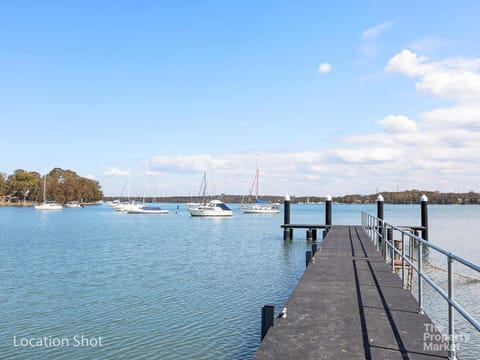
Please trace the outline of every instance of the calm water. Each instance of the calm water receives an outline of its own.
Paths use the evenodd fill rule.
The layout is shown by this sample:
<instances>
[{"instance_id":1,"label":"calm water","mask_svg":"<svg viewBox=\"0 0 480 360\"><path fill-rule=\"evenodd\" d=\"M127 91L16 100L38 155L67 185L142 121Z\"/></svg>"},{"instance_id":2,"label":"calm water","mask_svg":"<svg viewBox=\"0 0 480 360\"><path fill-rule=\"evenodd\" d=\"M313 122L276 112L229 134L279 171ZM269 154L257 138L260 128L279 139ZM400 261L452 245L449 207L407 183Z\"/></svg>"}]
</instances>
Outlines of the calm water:
<instances>
[{"instance_id":1,"label":"calm water","mask_svg":"<svg viewBox=\"0 0 480 360\"><path fill-rule=\"evenodd\" d=\"M278 310L288 297L305 268L305 251L311 247L306 243L304 231L297 231L293 242L283 242L280 226L284 214L262 216L241 214L233 204L234 217L223 219L192 218L181 208L179 212L164 216L120 214L105 206L65 210L53 213L40 212L30 208L0 208L0 358L17 359L88 359L147 358L170 359L249 359L259 343L261 305L273 302ZM480 206L429 206L431 241L480 263L480 240L476 231L480 221ZM419 206L385 206L385 215L388 221L402 225L419 225ZM361 209L375 214L375 205L334 205L333 221L337 224L359 224ZM480 285L459 279L456 292L463 305L480 318L479 301ZM292 205L292 222L324 222L323 205ZM426 303L427 312L441 325L446 321L446 306L431 295ZM480 351L471 341L462 345L466 359L472 357ZM42 339L41 346L22 346L22 341ZM442 265L442 258L428 253L430 262ZM431 275L440 281L447 277L440 271L432 271ZM459 331L472 333L467 326L459 323ZM177 204L163 204L164 208L175 211Z\"/></svg>"}]
</instances>

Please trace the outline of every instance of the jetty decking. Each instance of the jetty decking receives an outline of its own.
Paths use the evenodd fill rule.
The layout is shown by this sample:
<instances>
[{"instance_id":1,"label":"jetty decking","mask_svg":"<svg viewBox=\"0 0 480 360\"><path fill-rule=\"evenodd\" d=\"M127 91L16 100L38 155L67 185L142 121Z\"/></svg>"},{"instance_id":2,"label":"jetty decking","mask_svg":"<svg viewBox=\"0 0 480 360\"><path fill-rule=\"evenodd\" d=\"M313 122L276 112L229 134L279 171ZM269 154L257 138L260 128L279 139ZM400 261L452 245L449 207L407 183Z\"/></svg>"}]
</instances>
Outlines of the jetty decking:
<instances>
[{"instance_id":1,"label":"jetty decking","mask_svg":"<svg viewBox=\"0 0 480 360\"><path fill-rule=\"evenodd\" d=\"M401 280L397 274L392 273L391 266L387 265L360 226L333 226L326 237L285 305L287 309L285 318L275 319L275 324L269 331L254 356L255 360L272 359L430 359L447 358L447 347L428 316L418 313L418 303L409 291L402 288Z\"/></svg>"}]
</instances>

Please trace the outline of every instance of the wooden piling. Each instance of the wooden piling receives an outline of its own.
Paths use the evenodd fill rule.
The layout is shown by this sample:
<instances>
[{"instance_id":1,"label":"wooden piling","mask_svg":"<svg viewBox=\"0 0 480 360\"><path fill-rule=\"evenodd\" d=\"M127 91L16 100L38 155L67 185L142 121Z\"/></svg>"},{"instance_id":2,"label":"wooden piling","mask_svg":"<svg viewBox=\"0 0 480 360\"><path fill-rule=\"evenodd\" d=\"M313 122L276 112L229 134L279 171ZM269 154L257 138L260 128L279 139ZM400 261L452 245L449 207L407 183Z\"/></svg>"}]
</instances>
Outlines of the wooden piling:
<instances>
[{"instance_id":1,"label":"wooden piling","mask_svg":"<svg viewBox=\"0 0 480 360\"><path fill-rule=\"evenodd\" d=\"M306 251L306 268L309 265L312 260L312 251Z\"/></svg>"},{"instance_id":2,"label":"wooden piling","mask_svg":"<svg viewBox=\"0 0 480 360\"><path fill-rule=\"evenodd\" d=\"M332 225L332 199L331 195L327 195L326 197L325 206L325 225Z\"/></svg>"},{"instance_id":3,"label":"wooden piling","mask_svg":"<svg viewBox=\"0 0 480 360\"><path fill-rule=\"evenodd\" d=\"M274 305L270 304L267 304L262 307L261 326L261 340L263 340L267 333L270 328L274 326Z\"/></svg>"},{"instance_id":4,"label":"wooden piling","mask_svg":"<svg viewBox=\"0 0 480 360\"><path fill-rule=\"evenodd\" d=\"M384 218L384 200L383 195L379 194L376 199L377 203L377 218L383 220ZM383 238L383 225L382 221L378 221L378 225L377 223L379 233L380 235L379 240L379 244L380 248L382 246Z\"/></svg>"},{"instance_id":5,"label":"wooden piling","mask_svg":"<svg viewBox=\"0 0 480 360\"><path fill-rule=\"evenodd\" d=\"M284 224L286 225L290 224L290 196L287 194L284 199ZM283 236L284 240L292 240L293 236L293 229L284 228L284 231Z\"/></svg>"},{"instance_id":6,"label":"wooden piling","mask_svg":"<svg viewBox=\"0 0 480 360\"><path fill-rule=\"evenodd\" d=\"M421 204L421 225L424 229L422 231L422 238L427 241L429 240L428 231L428 199L426 195L425 194L420 198Z\"/></svg>"}]
</instances>

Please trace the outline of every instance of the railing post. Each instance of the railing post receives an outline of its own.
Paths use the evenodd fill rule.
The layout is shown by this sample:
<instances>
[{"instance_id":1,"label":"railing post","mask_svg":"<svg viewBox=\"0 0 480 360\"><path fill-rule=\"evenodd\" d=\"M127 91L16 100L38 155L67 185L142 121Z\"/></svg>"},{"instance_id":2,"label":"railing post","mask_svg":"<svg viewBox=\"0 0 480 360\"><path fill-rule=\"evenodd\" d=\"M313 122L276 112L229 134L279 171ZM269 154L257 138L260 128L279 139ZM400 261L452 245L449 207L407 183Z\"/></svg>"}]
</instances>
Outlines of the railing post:
<instances>
[{"instance_id":1,"label":"railing post","mask_svg":"<svg viewBox=\"0 0 480 360\"><path fill-rule=\"evenodd\" d=\"M387 240L389 241L390 245L390 255L391 267L392 273L395 273L395 245L393 239L393 227L392 229L391 227L387 229Z\"/></svg>"},{"instance_id":2,"label":"railing post","mask_svg":"<svg viewBox=\"0 0 480 360\"><path fill-rule=\"evenodd\" d=\"M274 326L274 305L268 304L262 307L261 328L261 338L262 342L267 333L270 328Z\"/></svg>"},{"instance_id":3,"label":"railing post","mask_svg":"<svg viewBox=\"0 0 480 360\"><path fill-rule=\"evenodd\" d=\"M290 196L287 194L284 199L284 225L286 225L290 224ZM293 230L288 228L284 228L283 237L284 240L291 240L293 236L292 237Z\"/></svg>"},{"instance_id":4,"label":"railing post","mask_svg":"<svg viewBox=\"0 0 480 360\"><path fill-rule=\"evenodd\" d=\"M424 193L421 198L421 225L424 229L422 231L422 238L427 241L429 240L428 229L428 199L426 195Z\"/></svg>"},{"instance_id":5,"label":"railing post","mask_svg":"<svg viewBox=\"0 0 480 360\"><path fill-rule=\"evenodd\" d=\"M384 240L383 238L381 243L383 248L384 259L386 264L388 264L388 241L384 241L388 239L387 238L386 235ZM381 229L382 235L387 233L387 226L383 220Z\"/></svg>"},{"instance_id":6,"label":"railing post","mask_svg":"<svg viewBox=\"0 0 480 360\"><path fill-rule=\"evenodd\" d=\"M449 359L456 359L456 351L454 322L454 308L451 302L454 298L454 289L453 266L453 259L448 255L448 297L449 301L448 308L448 318L449 334L449 338L448 342L449 344L449 348L448 355Z\"/></svg>"},{"instance_id":7,"label":"railing post","mask_svg":"<svg viewBox=\"0 0 480 360\"><path fill-rule=\"evenodd\" d=\"M422 246L423 246L421 242L419 242L418 247L418 297L419 307L418 311L421 315L422 314L424 313L423 308L423 292L422 273L423 269L422 268L422 256L423 258L422 251Z\"/></svg>"},{"instance_id":8,"label":"railing post","mask_svg":"<svg viewBox=\"0 0 480 360\"><path fill-rule=\"evenodd\" d=\"M404 289L408 288L405 280L405 237L403 231L401 240L402 246L401 256L402 266L402 285Z\"/></svg>"}]
</instances>

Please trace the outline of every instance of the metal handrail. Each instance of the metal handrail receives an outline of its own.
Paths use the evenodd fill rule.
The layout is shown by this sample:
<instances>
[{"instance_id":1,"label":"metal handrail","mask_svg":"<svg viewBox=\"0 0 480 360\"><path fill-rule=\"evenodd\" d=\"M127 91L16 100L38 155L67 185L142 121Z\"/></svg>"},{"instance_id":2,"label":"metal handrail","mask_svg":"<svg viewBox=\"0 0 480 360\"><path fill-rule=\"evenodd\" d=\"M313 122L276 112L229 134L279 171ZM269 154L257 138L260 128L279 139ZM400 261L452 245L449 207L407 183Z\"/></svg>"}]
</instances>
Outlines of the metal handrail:
<instances>
[{"instance_id":1,"label":"metal handrail","mask_svg":"<svg viewBox=\"0 0 480 360\"><path fill-rule=\"evenodd\" d=\"M392 267L392 272L395 272L395 253L400 256L402 263L402 283L405 288L405 265L407 264L418 274L418 301L419 305L418 312L423 314L423 286L422 279L432 287L448 304L448 346L449 350L448 355L450 359L456 359L456 353L454 319L454 309L460 313L476 330L480 332L480 323L457 303L454 298L453 262L456 261L471 269L480 273L480 266L470 261L425 240L407 229L398 227L390 224L379 218L362 211L362 226L378 250L380 250L380 242L382 241L385 245L385 259L387 263L389 254ZM423 247L431 248L447 257L448 265L448 290L446 292L423 272L422 265L422 255ZM418 255L417 264L405 254L405 238L412 240L418 245ZM402 249L400 250L395 247L393 236L390 240L387 235L389 230L399 232L402 237Z\"/></svg>"}]
</instances>

